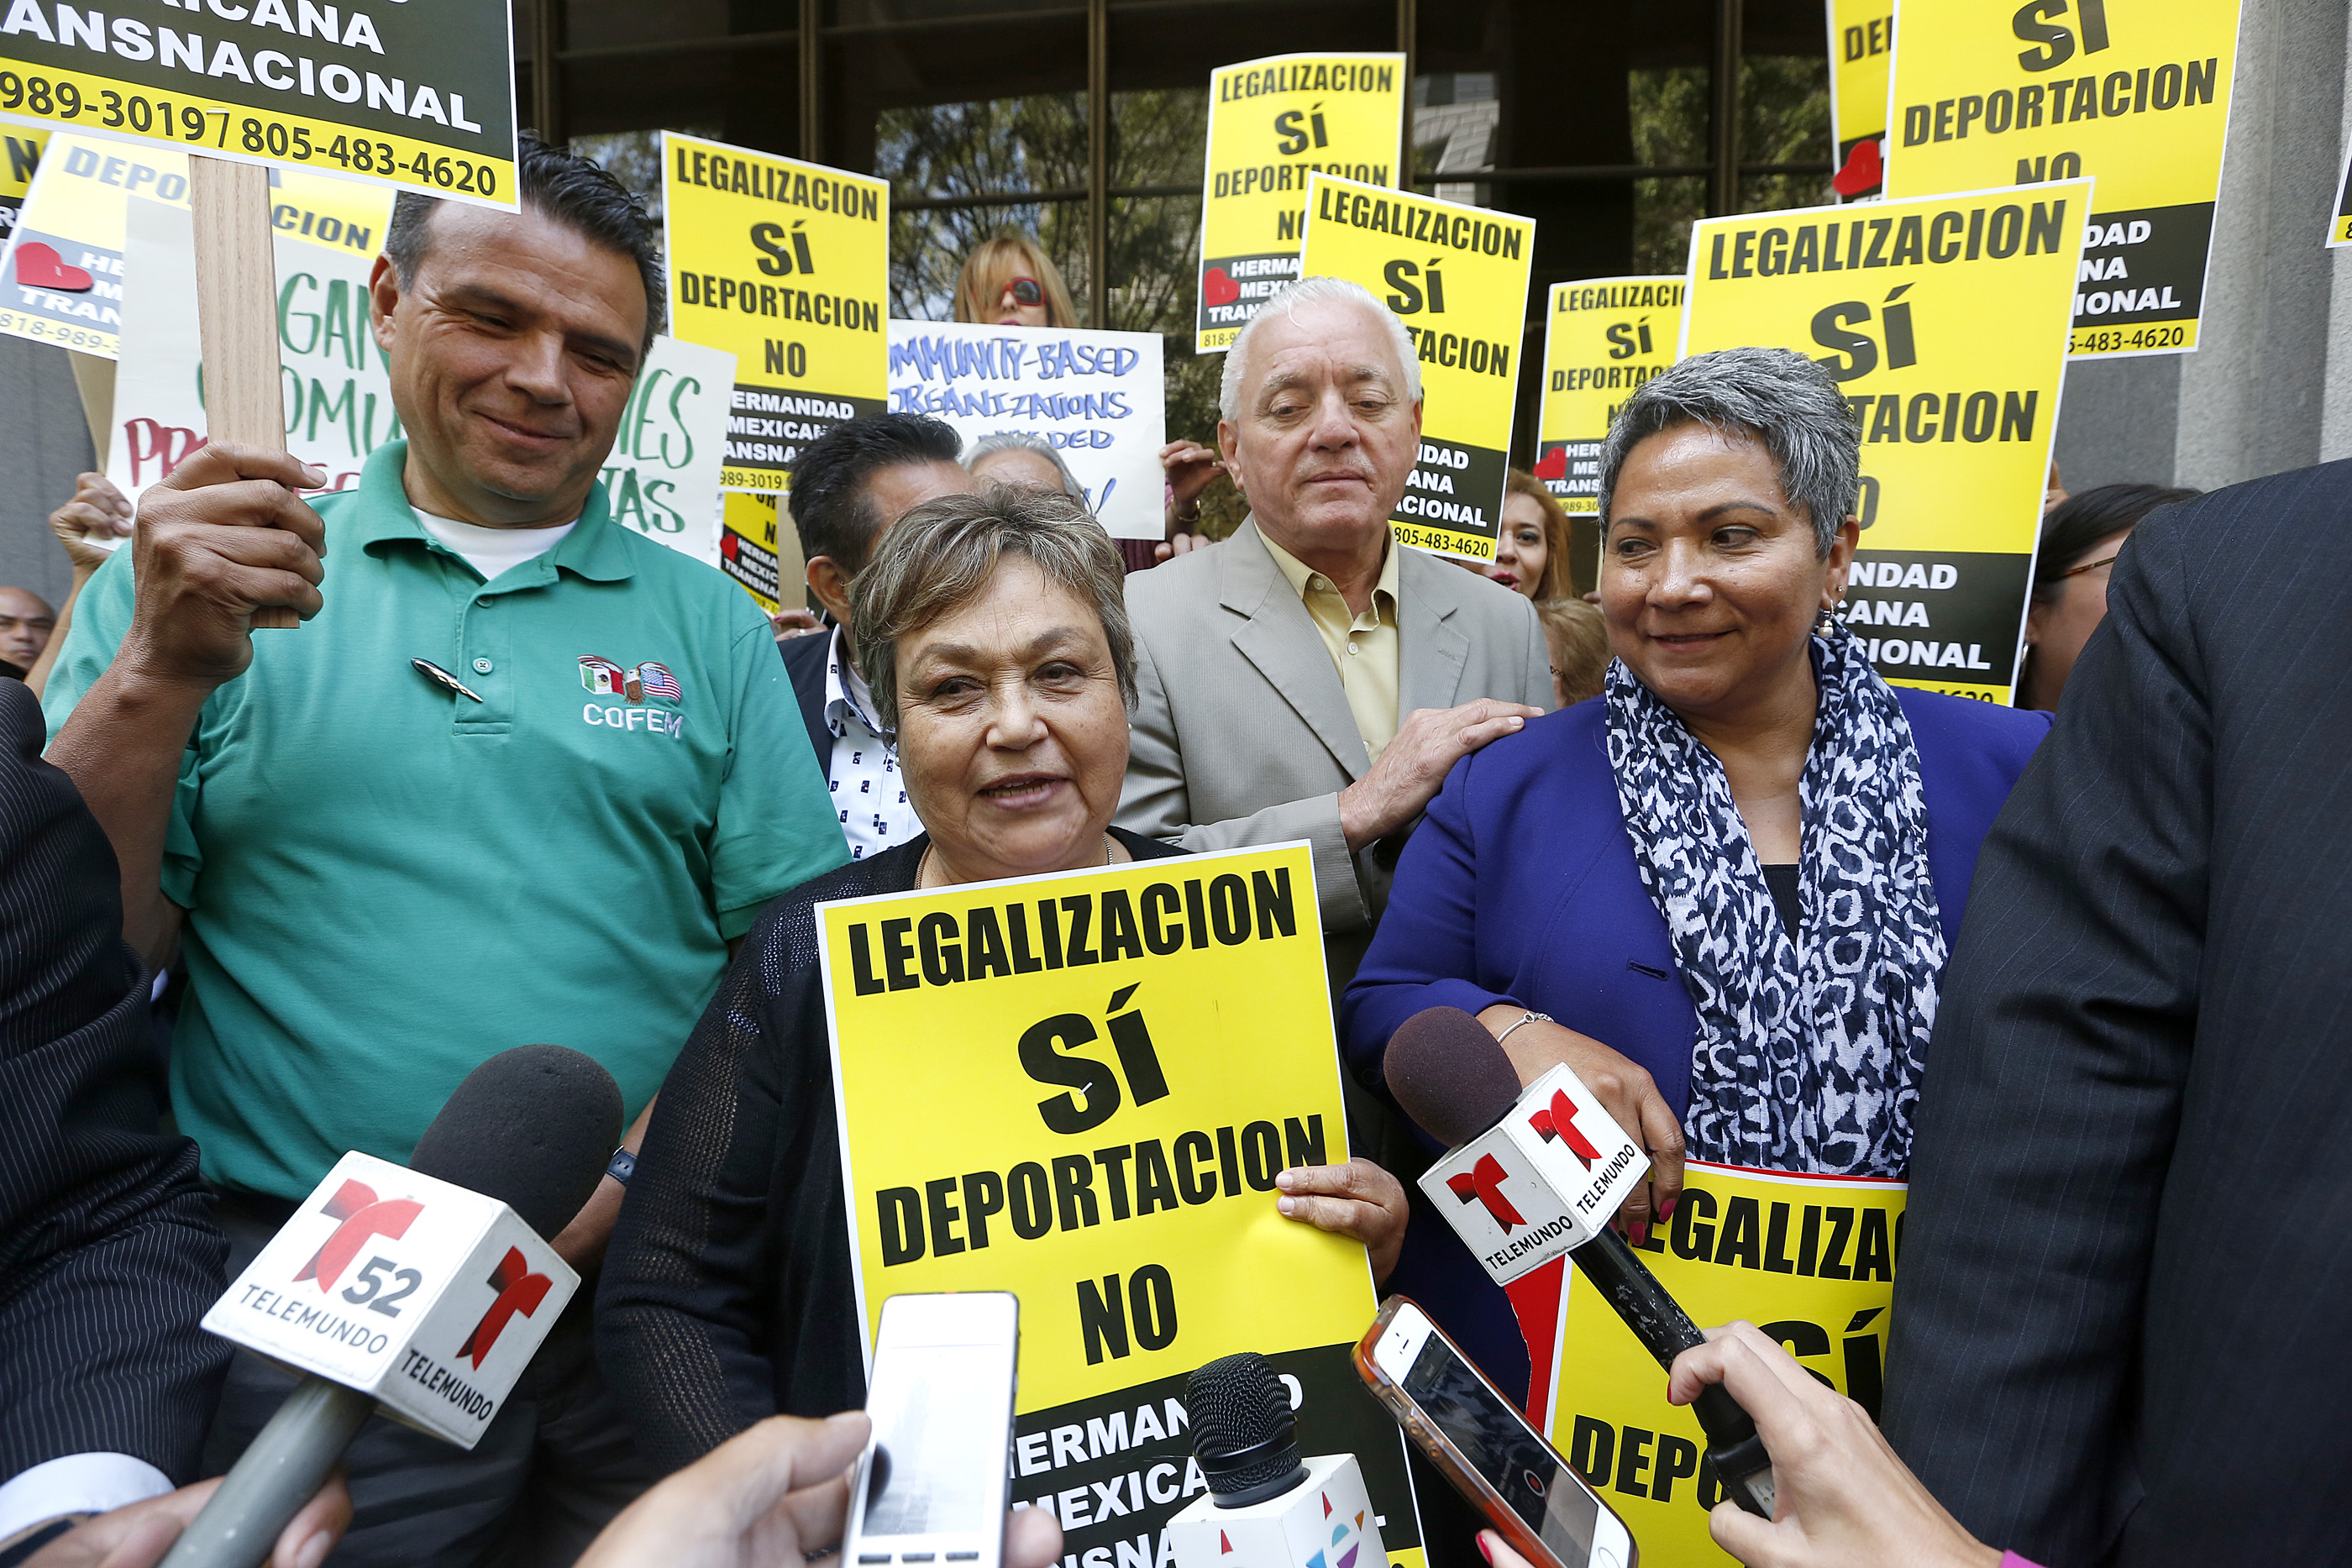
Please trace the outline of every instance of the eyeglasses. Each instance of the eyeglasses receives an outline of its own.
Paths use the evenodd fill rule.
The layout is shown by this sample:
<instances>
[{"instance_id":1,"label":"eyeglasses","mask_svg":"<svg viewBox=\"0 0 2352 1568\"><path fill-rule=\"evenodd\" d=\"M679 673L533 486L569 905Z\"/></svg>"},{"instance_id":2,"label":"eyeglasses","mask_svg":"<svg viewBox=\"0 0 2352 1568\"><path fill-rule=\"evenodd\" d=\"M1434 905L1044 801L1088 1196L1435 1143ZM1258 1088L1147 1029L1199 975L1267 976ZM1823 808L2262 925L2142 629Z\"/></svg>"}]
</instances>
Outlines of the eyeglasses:
<instances>
[{"instance_id":1,"label":"eyeglasses","mask_svg":"<svg viewBox=\"0 0 2352 1568\"><path fill-rule=\"evenodd\" d=\"M2118 554L2078 566L2057 575L2061 580L2114 564L2120 558Z\"/></svg>"},{"instance_id":2,"label":"eyeglasses","mask_svg":"<svg viewBox=\"0 0 2352 1568\"><path fill-rule=\"evenodd\" d=\"M1023 306L1036 306L1044 302L1042 287L1036 279L1025 276L1012 277L999 293L1010 292L1017 304Z\"/></svg>"}]
</instances>

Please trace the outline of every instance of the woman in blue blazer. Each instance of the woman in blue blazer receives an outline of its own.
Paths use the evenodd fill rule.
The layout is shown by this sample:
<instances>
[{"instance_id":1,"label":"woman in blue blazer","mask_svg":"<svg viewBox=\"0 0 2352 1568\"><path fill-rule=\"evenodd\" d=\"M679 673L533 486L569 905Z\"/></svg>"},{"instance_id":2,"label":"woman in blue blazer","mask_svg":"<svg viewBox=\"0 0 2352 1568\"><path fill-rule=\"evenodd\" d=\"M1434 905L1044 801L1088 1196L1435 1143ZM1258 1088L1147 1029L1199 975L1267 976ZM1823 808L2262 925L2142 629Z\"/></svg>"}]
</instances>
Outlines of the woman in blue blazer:
<instances>
[{"instance_id":1,"label":"woman in blue blazer","mask_svg":"<svg viewBox=\"0 0 2352 1568\"><path fill-rule=\"evenodd\" d=\"M1603 695L1538 721L1458 763L1404 852L1378 934L1341 1007L1349 1065L1378 1092L1387 1040L1415 1011L1443 1004L1473 1012L1502 1040L1525 1082L1566 1061L1653 1155L1652 1187L1622 1217L1634 1228L1670 1215L1686 1144L1691 1156L1759 1168L1902 1177L1936 996L1982 837L2048 725L2048 716L1887 685L1835 614L1858 539L1859 425L1824 370L1787 350L1742 349L1688 359L1645 385L1622 410L1601 460L1602 601L1615 656ZM1504 1300L1436 1215L1417 1212L1391 1287L1417 1296L1507 1389L1526 1386L1527 1356Z\"/></svg>"}]
</instances>

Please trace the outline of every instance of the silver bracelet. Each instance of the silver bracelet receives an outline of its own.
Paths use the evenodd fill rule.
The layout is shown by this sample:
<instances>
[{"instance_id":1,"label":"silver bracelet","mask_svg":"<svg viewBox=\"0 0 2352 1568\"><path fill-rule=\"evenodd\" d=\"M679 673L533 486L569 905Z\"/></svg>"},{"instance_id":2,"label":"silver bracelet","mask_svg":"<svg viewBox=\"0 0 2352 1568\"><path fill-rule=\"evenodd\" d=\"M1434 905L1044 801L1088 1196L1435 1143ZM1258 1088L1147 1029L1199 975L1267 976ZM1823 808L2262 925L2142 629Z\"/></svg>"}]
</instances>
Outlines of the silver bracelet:
<instances>
[{"instance_id":1,"label":"silver bracelet","mask_svg":"<svg viewBox=\"0 0 2352 1568\"><path fill-rule=\"evenodd\" d=\"M1496 1039L1498 1046L1506 1042L1512 1032L1528 1023L1536 1021L1555 1022L1550 1015L1530 1010L1523 1013L1521 1017L1507 1027Z\"/></svg>"}]
</instances>

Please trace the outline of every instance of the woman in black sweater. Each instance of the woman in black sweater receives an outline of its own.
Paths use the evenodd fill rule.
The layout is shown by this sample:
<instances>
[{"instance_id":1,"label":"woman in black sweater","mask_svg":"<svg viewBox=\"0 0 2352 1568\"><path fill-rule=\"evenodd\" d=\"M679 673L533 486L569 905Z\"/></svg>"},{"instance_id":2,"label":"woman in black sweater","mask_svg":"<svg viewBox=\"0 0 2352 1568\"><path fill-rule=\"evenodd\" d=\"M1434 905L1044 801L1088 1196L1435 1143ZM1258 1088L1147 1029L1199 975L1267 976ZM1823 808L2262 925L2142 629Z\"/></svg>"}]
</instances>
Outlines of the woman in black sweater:
<instances>
[{"instance_id":1,"label":"woman in black sweater","mask_svg":"<svg viewBox=\"0 0 2352 1568\"><path fill-rule=\"evenodd\" d=\"M599 1360L635 1424L640 1451L664 1471L684 1465L772 1413L817 1416L863 1405L865 1386L814 907L823 902L1176 855L1171 846L1109 827L1126 766L1128 714L1136 689L1119 555L1100 527L1066 497L1009 488L931 501L893 525L856 583L852 621L857 659L881 714L896 721L898 767L926 833L782 894L763 913L666 1082L606 1258L597 1301ZM1364 1241L1383 1277L1402 1238L1406 1204L1395 1178L1361 1160L1290 1173L1283 1212Z\"/></svg>"}]
</instances>

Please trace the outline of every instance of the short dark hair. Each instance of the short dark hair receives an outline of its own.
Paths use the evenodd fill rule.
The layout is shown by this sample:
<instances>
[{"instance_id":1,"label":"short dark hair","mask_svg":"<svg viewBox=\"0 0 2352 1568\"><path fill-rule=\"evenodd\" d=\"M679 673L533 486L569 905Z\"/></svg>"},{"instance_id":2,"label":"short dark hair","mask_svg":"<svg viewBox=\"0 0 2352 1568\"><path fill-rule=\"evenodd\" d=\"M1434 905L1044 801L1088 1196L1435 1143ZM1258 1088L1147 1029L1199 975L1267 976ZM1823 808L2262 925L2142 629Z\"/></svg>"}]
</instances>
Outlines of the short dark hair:
<instances>
[{"instance_id":1,"label":"short dark hair","mask_svg":"<svg viewBox=\"0 0 2352 1568\"><path fill-rule=\"evenodd\" d=\"M961 445L957 433L944 422L921 414L884 413L853 419L825 433L803 452L792 476L788 505L806 560L828 556L851 578L862 570L887 520L879 517L866 494L866 484L877 472L904 465L957 464Z\"/></svg>"},{"instance_id":2,"label":"short dark hair","mask_svg":"<svg viewBox=\"0 0 2352 1568\"><path fill-rule=\"evenodd\" d=\"M1643 441L1684 424L1697 423L1725 437L1750 436L1761 444L1773 460L1785 502L1806 516L1815 531L1818 558L1827 559L1843 521L1855 511L1860 485L1861 423L1833 380L1820 363L1787 349L1746 346L1693 355L1646 382L1622 405L1601 449L1598 482L1598 511L1604 538L1610 522L1617 482L1628 456Z\"/></svg>"},{"instance_id":3,"label":"short dark hair","mask_svg":"<svg viewBox=\"0 0 2352 1568\"><path fill-rule=\"evenodd\" d=\"M2063 574L2084 563L2092 547L2108 537L2137 526L2147 515L2162 506L2198 497L2200 490L2125 482L2101 486L2072 495L2044 517L2034 566L2033 600L2045 603L2054 601L2062 587Z\"/></svg>"},{"instance_id":4,"label":"short dark hair","mask_svg":"<svg viewBox=\"0 0 2352 1568\"><path fill-rule=\"evenodd\" d=\"M666 325L666 285L659 228L637 198L597 162L564 148L550 147L527 130L519 138L517 160L521 204L569 227L598 246L635 262L646 294L646 324L641 354ZM430 220L441 199L404 191L397 196L383 247L402 287L407 289L428 250Z\"/></svg>"}]
</instances>

